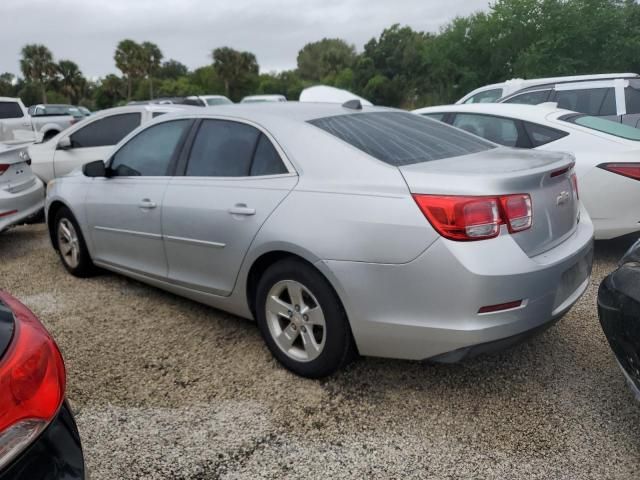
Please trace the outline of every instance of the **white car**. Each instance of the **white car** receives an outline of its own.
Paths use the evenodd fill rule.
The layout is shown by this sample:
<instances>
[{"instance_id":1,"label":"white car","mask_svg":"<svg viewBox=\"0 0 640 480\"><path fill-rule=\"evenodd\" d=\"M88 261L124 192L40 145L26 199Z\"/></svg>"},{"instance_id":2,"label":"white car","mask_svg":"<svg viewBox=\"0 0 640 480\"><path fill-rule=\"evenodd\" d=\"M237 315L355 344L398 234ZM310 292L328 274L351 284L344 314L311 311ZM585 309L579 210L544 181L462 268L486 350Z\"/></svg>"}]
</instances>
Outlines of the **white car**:
<instances>
[{"instance_id":1,"label":"white car","mask_svg":"<svg viewBox=\"0 0 640 480\"><path fill-rule=\"evenodd\" d=\"M353 100L358 100L362 106L373 106L371 102L349 91L330 86L322 85L318 85L303 89L298 100L301 102L319 103L337 103L341 104Z\"/></svg>"},{"instance_id":2,"label":"white car","mask_svg":"<svg viewBox=\"0 0 640 480\"><path fill-rule=\"evenodd\" d=\"M274 102L287 102L286 96L273 94L268 95L255 95L247 96L242 99L240 103L253 103Z\"/></svg>"},{"instance_id":3,"label":"white car","mask_svg":"<svg viewBox=\"0 0 640 480\"><path fill-rule=\"evenodd\" d=\"M430 107L419 109L413 112L450 124L501 145L520 148L533 148L538 150L571 152L575 156L580 196L594 223L596 239L608 239L640 231L640 130L623 124L558 108L555 104L543 104L538 106L486 103Z\"/></svg>"},{"instance_id":4,"label":"white car","mask_svg":"<svg viewBox=\"0 0 640 480\"><path fill-rule=\"evenodd\" d=\"M66 130L46 142L32 145L27 149L32 162L31 167L36 175L46 184L52 179L66 175L75 169L89 162L97 160L104 160L113 147L137 127L150 121L161 114L176 112L193 107L178 105L162 105L148 104L113 108L101 111Z\"/></svg>"},{"instance_id":5,"label":"white car","mask_svg":"<svg viewBox=\"0 0 640 480\"><path fill-rule=\"evenodd\" d=\"M547 86L551 89L557 84L567 85L571 83L602 81L618 79L636 79L640 78L639 74L633 73L611 73L607 74L581 75L528 79L516 78L499 83L487 85L476 89L470 92L457 101L456 104L480 103L492 103L521 91L528 89L533 89L534 87ZM518 102L513 103L525 103L532 104L531 100L527 102L522 101ZM541 103L549 98L545 98L541 101L537 101L534 103Z\"/></svg>"}]
</instances>

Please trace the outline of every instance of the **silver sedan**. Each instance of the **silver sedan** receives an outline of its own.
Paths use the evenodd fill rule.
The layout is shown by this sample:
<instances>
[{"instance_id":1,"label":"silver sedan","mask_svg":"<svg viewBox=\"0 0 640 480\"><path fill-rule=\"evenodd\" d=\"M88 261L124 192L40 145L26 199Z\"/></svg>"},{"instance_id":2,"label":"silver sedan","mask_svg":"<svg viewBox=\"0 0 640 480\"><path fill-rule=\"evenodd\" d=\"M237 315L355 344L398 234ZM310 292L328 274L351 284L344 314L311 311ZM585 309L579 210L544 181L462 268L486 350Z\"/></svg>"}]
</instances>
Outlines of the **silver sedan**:
<instances>
[{"instance_id":1,"label":"silver sedan","mask_svg":"<svg viewBox=\"0 0 640 480\"><path fill-rule=\"evenodd\" d=\"M302 376L319 377L333 373L355 354L451 362L512 343L551 324L570 309L587 287L591 268L593 225L579 201L572 156L504 148L441 123L397 110L362 106L356 101L344 105L314 104L233 105L160 117L128 135L106 160L86 164L82 171L50 183L45 207L52 242L67 270L77 276L89 276L98 266L256 321L269 349L283 365Z\"/></svg>"}]
</instances>

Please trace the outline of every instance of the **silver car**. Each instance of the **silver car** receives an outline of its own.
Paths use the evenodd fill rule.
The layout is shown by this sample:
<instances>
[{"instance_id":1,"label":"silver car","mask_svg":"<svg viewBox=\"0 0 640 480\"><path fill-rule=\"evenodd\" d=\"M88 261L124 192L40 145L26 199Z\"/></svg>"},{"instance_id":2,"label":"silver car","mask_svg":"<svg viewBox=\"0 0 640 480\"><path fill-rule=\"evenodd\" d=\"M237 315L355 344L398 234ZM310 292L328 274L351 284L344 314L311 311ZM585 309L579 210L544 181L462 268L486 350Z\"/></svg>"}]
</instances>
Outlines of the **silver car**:
<instances>
[{"instance_id":1,"label":"silver car","mask_svg":"<svg viewBox=\"0 0 640 480\"><path fill-rule=\"evenodd\" d=\"M290 104L222 106L163 116L129 134L114 150L107 162L91 162L80 172L49 183L46 210L51 239L67 270L77 276L88 276L99 266L255 321L272 353L284 366L303 376L320 377L336 371L355 354L449 362L511 343L552 323L570 309L587 287L591 270L593 226L578 199L572 156L504 148L437 121L396 110L363 106L353 101L346 104Z\"/></svg>"}]
</instances>

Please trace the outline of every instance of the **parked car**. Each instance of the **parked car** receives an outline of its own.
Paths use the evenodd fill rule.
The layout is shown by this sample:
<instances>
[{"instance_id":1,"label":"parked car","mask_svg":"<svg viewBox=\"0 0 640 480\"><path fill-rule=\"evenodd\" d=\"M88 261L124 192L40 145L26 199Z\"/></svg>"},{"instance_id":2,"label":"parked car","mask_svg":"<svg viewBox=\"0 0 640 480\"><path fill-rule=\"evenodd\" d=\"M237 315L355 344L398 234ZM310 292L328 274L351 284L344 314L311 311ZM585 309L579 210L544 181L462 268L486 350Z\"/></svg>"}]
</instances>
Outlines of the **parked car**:
<instances>
[{"instance_id":1,"label":"parked car","mask_svg":"<svg viewBox=\"0 0 640 480\"><path fill-rule=\"evenodd\" d=\"M557 108L555 104L536 106L500 104L471 104L422 108L414 112L452 125L501 145L547 151L567 151L576 156L576 170L580 186L581 199L590 215L595 227L596 239L608 239L640 231L640 139L640 130L626 125Z\"/></svg>"},{"instance_id":2,"label":"parked car","mask_svg":"<svg viewBox=\"0 0 640 480\"><path fill-rule=\"evenodd\" d=\"M284 95L253 95L249 96L243 97L240 103L255 103L276 102L286 102L287 100Z\"/></svg>"},{"instance_id":3,"label":"parked car","mask_svg":"<svg viewBox=\"0 0 640 480\"><path fill-rule=\"evenodd\" d=\"M14 145L10 146L4 146L0 143L0 233L10 227L24 222L40 213L44 206L44 199L45 195L43 183L33 174L26 148Z\"/></svg>"},{"instance_id":4,"label":"parked car","mask_svg":"<svg viewBox=\"0 0 640 480\"><path fill-rule=\"evenodd\" d=\"M85 469L80 439L73 415L65 398L66 375L63 360L57 345L42 324L30 310L6 292L0 292L0 480L73 480L85 478Z\"/></svg>"},{"instance_id":5,"label":"parked car","mask_svg":"<svg viewBox=\"0 0 640 480\"><path fill-rule=\"evenodd\" d=\"M175 105L149 105L118 107L101 111L53 138L50 141L29 146L28 152L32 162L32 168L35 174L45 183L57 177L63 176L86 163L96 160L105 159L112 148L132 131L140 125L148 122L159 115L189 108L185 106Z\"/></svg>"},{"instance_id":6,"label":"parked car","mask_svg":"<svg viewBox=\"0 0 640 480\"><path fill-rule=\"evenodd\" d=\"M342 104L350 100L358 100L361 105L372 106L371 102L346 90L324 85L318 85L303 89L298 100L301 102L310 102L337 103Z\"/></svg>"},{"instance_id":7,"label":"parked car","mask_svg":"<svg viewBox=\"0 0 640 480\"><path fill-rule=\"evenodd\" d=\"M600 286L598 294L598 309L600 321L604 332L629 385L636 398L640 401L640 239L620 261L618 269L605 278Z\"/></svg>"},{"instance_id":8,"label":"parked car","mask_svg":"<svg viewBox=\"0 0 640 480\"><path fill-rule=\"evenodd\" d=\"M233 102L225 96L221 95L200 95L198 96L192 96L186 97L182 103L186 105L201 106L201 107L232 104Z\"/></svg>"},{"instance_id":9,"label":"parked car","mask_svg":"<svg viewBox=\"0 0 640 480\"><path fill-rule=\"evenodd\" d=\"M58 104L40 104L29 107L28 112L32 119L36 131L40 132L40 138L46 141L72 125L82 120L85 116L78 108L72 105Z\"/></svg>"},{"instance_id":10,"label":"parked car","mask_svg":"<svg viewBox=\"0 0 640 480\"><path fill-rule=\"evenodd\" d=\"M74 118L68 114L34 117L30 116L22 101L18 98L0 97L0 143L19 143L32 142L39 138L49 139L75 122Z\"/></svg>"},{"instance_id":11,"label":"parked car","mask_svg":"<svg viewBox=\"0 0 640 480\"><path fill-rule=\"evenodd\" d=\"M552 324L571 308L588 286L592 259L593 225L577 198L571 156L502 148L463 131L404 111L353 105L291 103L223 106L163 116L133 132L114 149L106 162L87 163L82 171L55 181L48 190L46 209L51 239L67 271L79 277L90 275L96 265L247 318L255 318L271 352L284 366L301 375L320 378L337 370L350 358L355 344L360 355L453 361L514 342Z\"/></svg>"},{"instance_id":12,"label":"parked car","mask_svg":"<svg viewBox=\"0 0 640 480\"><path fill-rule=\"evenodd\" d=\"M633 73L626 74L611 74L515 81L508 82L502 89L503 95L490 101L501 103L530 104L534 105L546 102L555 102L562 108L627 124L635 127L640 125L640 76ZM473 100L488 100L492 91L498 93L497 89L490 89L472 96L466 100L457 103L479 103Z\"/></svg>"},{"instance_id":13,"label":"parked car","mask_svg":"<svg viewBox=\"0 0 640 480\"><path fill-rule=\"evenodd\" d=\"M92 113L88 108L81 106L77 106L78 110L85 116L91 116L92 114Z\"/></svg>"}]
</instances>

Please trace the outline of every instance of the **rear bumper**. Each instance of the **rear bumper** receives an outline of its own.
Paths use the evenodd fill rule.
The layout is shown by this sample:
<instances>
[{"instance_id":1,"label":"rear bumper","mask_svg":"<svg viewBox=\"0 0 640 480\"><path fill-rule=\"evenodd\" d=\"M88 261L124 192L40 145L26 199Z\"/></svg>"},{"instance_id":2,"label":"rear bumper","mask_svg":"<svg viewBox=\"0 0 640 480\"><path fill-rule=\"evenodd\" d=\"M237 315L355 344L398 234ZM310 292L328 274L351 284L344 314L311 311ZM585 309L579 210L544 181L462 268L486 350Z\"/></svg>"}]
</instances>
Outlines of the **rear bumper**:
<instances>
[{"instance_id":1,"label":"rear bumper","mask_svg":"<svg viewBox=\"0 0 640 480\"><path fill-rule=\"evenodd\" d=\"M33 444L28 447L25 451L4 470L0 472L0 480L85 480L85 468L79 434L73 416L66 401L55 418Z\"/></svg>"},{"instance_id":2,"label":"rear bumper","mask_svg":"<svg viewBox=\"0 0 640 480\"><path fill-rule=\"evenodd\" d=\"M15 210L17 212L4 216L0 216L0 232L13 225L19 224L28 218L38 213L44 206L45 197L44 186L42 182L39 178L35 177L35 184L25 190L15 193L10 193L0 189L0 214L4 212L10 212Z\"/></svg>"},{"instance_id":3,"label":"rear bumper","mask_svg":"<svg viewBox=\"0 0 640 480\"><path fill-rule=\"evenodd\" d=\"M359 262L327 261L319 262L318 266L331 280L342 300L348 315L356 343L361 354L366 355L421 360L455 352L460 359L472 352L471 348L509 338L540 328L564 315L586 290L589 282L593 249L593 227L586 213L573 235L556 248L530 259L509 234L487 241L462 243L440 239L415 260L407 264L395 265L370 264ZM501 304L522 299L522 305L513 309L484 314L477 313L481 307Z\"/></svg>"}]
</instances>

